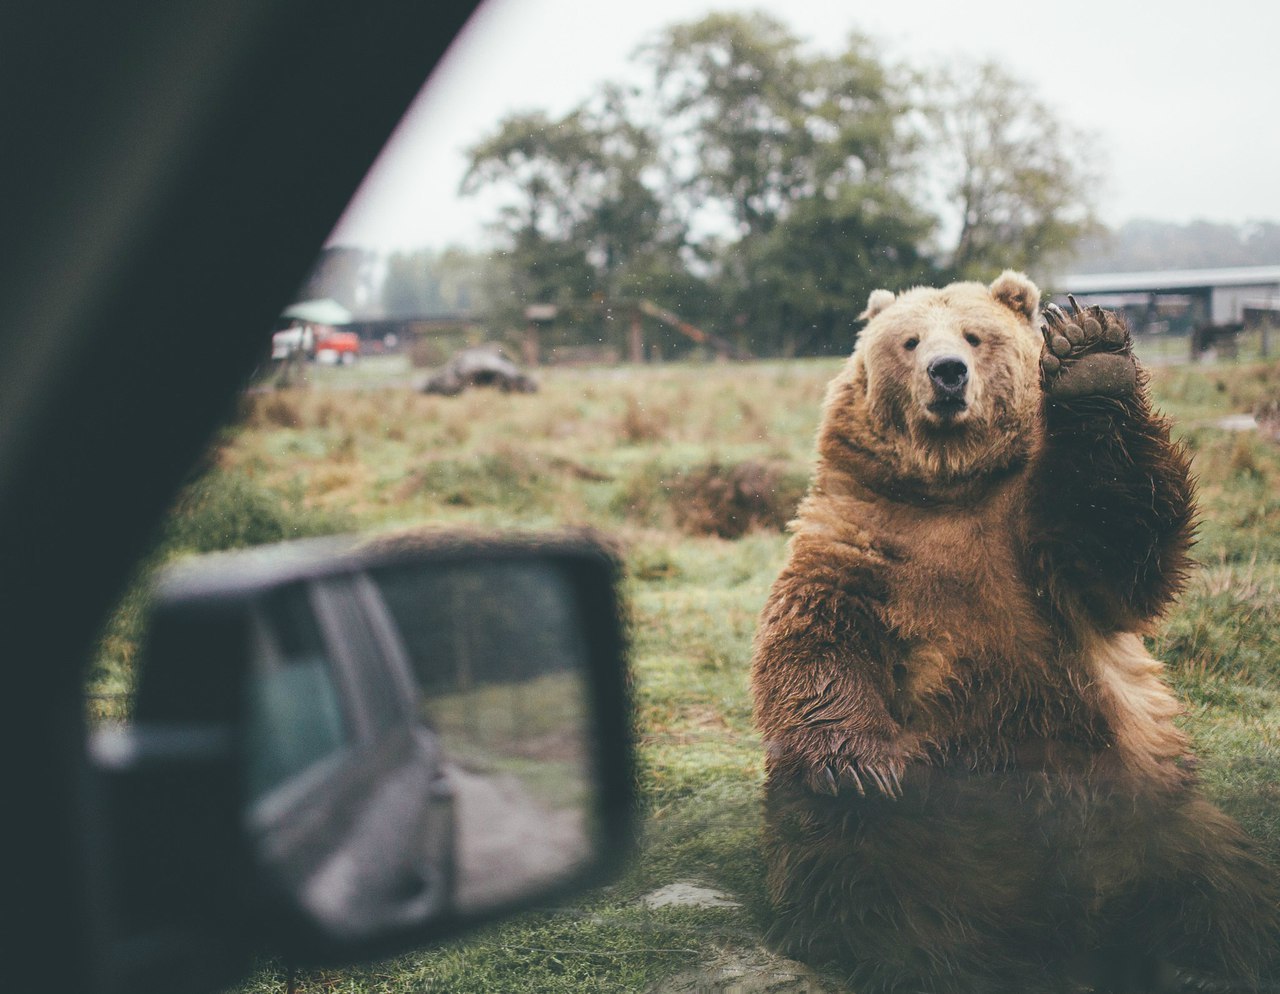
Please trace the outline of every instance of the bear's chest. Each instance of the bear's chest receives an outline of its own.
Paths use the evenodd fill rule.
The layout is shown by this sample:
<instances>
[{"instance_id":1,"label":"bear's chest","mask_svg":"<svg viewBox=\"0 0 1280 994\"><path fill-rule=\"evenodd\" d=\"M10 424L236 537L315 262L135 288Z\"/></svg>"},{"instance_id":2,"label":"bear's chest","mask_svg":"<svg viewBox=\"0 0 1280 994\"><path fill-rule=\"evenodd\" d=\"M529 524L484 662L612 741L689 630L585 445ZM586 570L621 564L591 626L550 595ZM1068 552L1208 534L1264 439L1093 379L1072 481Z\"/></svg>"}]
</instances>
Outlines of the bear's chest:
<instances>
[{"instance_id":1,"label":"bear's chest","mask_svg":"<svg viewBox=\"0 0 1280 994\"><path fill-rule=\"evenodd\" d=\"M1002 660L1016 667L1030 652L1039 652L1047 634L1037 594L1028 581L1008 516L999 505L972 512L910 516L890 523L886 533L895 567L887 573L887 594L884 604L886 626L908 646L924 649L931 658Z\"/></svg>"},{"instance_id":2,"label":"bear's chest","mask_svg":"<svg viewBox=\"0 0 1280 994\"><path fill-rule=\"evenodd\" d=\"M1007 762L1009 751L1030 737L1056 737L1075 709L1075 692L1059 664L1053 636L1020 556L1013 528L991 516L959 516L902 530L894 541L894 569L888 571L883 621L891 636L894 690L889 710L907 727L927 735L936 747L971 764Z\"/></svg>"}]
</instances>

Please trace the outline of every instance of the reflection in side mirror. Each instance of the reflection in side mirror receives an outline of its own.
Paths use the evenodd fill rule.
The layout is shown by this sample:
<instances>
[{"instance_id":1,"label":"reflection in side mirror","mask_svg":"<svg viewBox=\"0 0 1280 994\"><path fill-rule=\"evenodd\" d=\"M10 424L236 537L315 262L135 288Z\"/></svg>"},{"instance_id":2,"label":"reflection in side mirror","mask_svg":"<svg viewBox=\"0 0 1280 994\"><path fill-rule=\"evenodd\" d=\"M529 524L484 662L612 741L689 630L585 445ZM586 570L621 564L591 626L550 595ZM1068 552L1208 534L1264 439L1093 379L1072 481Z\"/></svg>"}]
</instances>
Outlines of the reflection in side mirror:
<instances>
[{"instance_id":1,"label":"reflection in side mirror","mask_svg":"<svg viewBox=\"0 0 1280 994\"><path fill-rule=\"evenodd\" d=\"M402 536L394 540L305 543L197 560L169 572L158 588L150 644L139 683L134 738L140 742L151 728L233 728L230 758L242 803L236 847L243 857L245 910L273 948L306 965L389 953L609 877L629 847L631 796L630 753L614 560L596 543L579 539L484 541Z\"/></svg>"},{"instance_id":2,"label":"reflection in side mirror","mask_svg":"<svg viewBox=\"0 0 1280 994\"><path fill-rule=\"evenodd\" d=\"M254 599L246 756L250 830L267 864L331 932L352 938L453 914L482 914L544 890L591 859L594 835L591 696L587 631L566 565L549 558L482 562L404 562L290 583Z\"/></svg>"},{"instance_id":3,"label":"reflection in side mirror","mask_svg":"<svg viewBox=\"0 0 1280 994\"><path fill-rule=\"evenodd\" d=\"M375 571L372 576L395 622L420 691L421 716L443 747L441 779L451 798L455 820L453 907L463 912L481 912L548 885L580 865L597 833L591 802L594 781L587 632L568 576L554 563L533 561L518 563L453 564L443 569L396 567Z\"/></svg>"}]
</instances>

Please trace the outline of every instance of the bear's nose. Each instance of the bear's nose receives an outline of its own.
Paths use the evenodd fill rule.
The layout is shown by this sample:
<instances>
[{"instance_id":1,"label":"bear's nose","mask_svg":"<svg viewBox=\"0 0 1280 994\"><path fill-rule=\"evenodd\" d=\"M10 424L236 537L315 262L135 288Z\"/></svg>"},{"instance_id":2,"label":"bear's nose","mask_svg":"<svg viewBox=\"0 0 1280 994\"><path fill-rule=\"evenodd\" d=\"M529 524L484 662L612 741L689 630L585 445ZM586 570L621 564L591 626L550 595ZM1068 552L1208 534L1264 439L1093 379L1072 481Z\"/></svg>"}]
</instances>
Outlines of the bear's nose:
<instances>
[{"instance_id":1,"label":"bear's nose","mask_svg":"<svg viewBox=\"0 0 1280 994\"><path fill-rule=\"evenodd\" d=\"M968 377L968 368L964 359L958 356L941 356L930 361L927 367L928 375L935 385L942 391L949 394L957 394L964 390Z\"/></svg>"}]
</instances>

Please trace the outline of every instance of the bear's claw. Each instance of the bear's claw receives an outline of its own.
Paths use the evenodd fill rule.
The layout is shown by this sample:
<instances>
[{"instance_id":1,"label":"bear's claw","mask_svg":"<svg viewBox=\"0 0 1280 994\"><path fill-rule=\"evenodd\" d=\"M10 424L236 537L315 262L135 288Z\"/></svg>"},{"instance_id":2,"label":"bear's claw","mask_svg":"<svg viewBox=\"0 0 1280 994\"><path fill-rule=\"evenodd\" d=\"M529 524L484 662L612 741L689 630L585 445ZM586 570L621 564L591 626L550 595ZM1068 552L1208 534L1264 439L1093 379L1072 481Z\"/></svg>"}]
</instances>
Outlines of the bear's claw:
<instances>
[{"instance_id":1,"label":"bear's claw","mask_svg":"<svg viewBox=\"0 0 1280 994\"><path fill-rule=\"evenodd\" d=\"M1044 340L1040 364L1043 385L1047 393L1055 399L1068 399L1088 396L1128 397L1136 390L1137 378L1128 329L1117 315L1096 306L1082 308L1073 296L1067 295L1073 311L1070 317L1056 304L1050 303L1043 308L1043 323L1041 329Z\"/></svg>"},{"instance_id":2,"label":"bear's claw","mask_svg":"<svg viewBox=\"0 0 1280 994\"><path fill-rule=\"evenodd\" d=\"M839 765L838 771L829 764L824 764L807 777L809 788L816 792L836 797L843 788L852 787L860 797L866 797L868 784L877 788L885 796L891 798L901 798L903 790L899 773L893 769L881 770L869 767L859 767L847 763Z\"/></svg>"}]
</instances>

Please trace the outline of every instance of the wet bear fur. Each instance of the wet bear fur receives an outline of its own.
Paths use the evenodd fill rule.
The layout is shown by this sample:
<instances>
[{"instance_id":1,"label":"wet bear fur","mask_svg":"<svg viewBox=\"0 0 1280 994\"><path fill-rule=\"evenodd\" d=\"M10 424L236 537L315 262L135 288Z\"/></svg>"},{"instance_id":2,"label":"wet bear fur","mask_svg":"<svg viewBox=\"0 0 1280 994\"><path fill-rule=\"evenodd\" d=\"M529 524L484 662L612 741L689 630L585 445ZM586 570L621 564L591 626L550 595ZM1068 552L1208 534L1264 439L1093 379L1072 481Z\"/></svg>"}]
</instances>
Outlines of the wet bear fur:
<instances>
[{"instance_id":1,"label":"wet bear fur","mask_svg":"<svg viewBox=\"0 0 1280 994\"><path fill-rule=\"evenodd\" d=\"M794 521L788 557L760 619L752 670L755 718L766 747L765 840L774 946L802 960L839 964L859 991L914 991L1163 990L1190 972L1244 991L1275 977L1278 895L1273 871L1238 826L1199 794L1186 738L1173 721L1180 708L1142 640L1184 585L1194 529L1194 493L1186 456L1152 406L1123 323L1097 307L1071 316L1039 307L1039 290L1024 276L1008 271L989 286L973 283L872 294L855 351L828 388L811 488Z\"/></svg>"}]
</instances>

